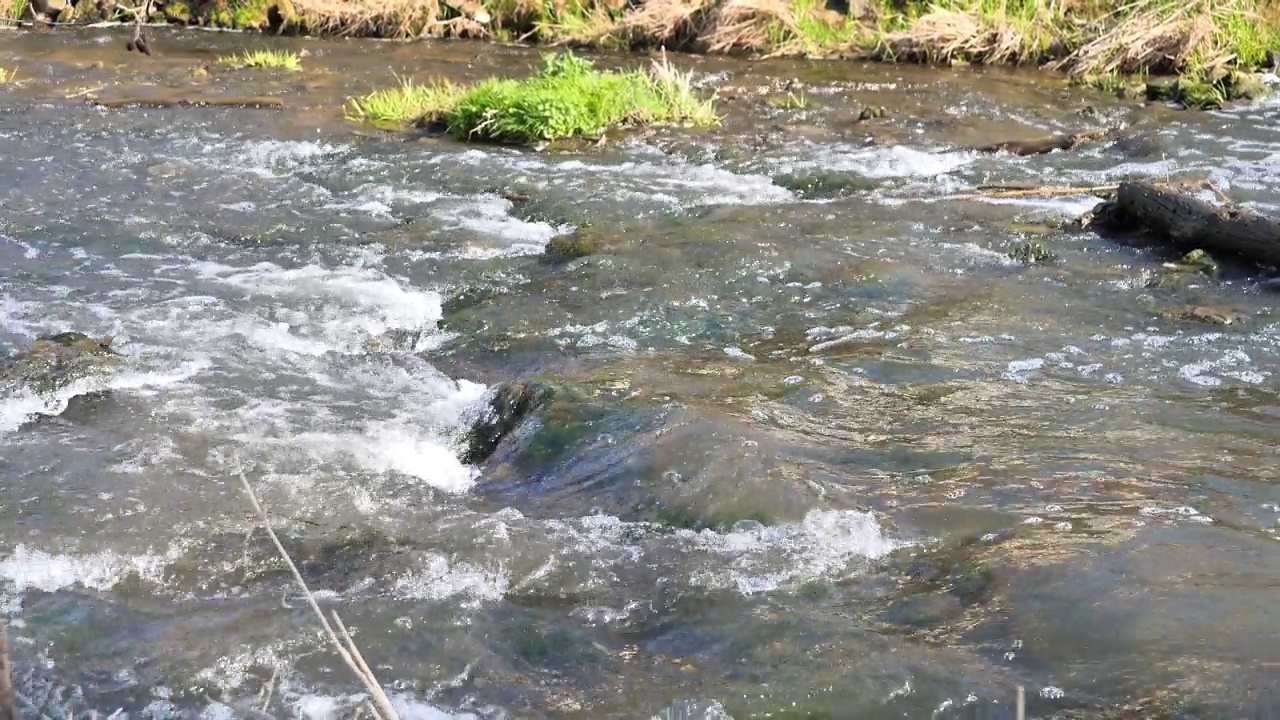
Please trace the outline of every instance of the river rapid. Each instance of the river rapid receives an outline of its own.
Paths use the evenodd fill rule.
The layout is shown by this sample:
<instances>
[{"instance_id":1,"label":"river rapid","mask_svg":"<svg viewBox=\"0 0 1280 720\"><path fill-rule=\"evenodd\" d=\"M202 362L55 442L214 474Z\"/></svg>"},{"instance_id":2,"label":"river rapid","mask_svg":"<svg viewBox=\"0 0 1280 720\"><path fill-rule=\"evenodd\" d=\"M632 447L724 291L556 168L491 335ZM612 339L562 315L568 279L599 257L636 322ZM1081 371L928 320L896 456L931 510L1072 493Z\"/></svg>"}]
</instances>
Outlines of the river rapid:
<instances>
[{"instance_id":1,"label":"river rapid","mask_svg":"<svg viewBox=\"0 0 1280 720\"><path fill-rule=\"evenodd\" d=\"M1253 209L1280 212L1280 103L1193 114L1086 93L1038 73L677 57L703 88L720 90L723 128L634 132L598 147L542 152L375 131L343 122L341 100L407 76L467 79L528 72L538 53L504 45L256 38L226 33L156 31L154 58L125 53L122 31L0 34L0 66L19 69L19 83L0 88L0 354L22 352L37 336L71 330L112 338L123 362L52 390L9 379L0 388L0 597L21 705L31 718L353 718L363 700L253 516L239 473L253 485L322 606L339 611L403 718L1009 718L1020 685L1031 717L1268 718L1280 716L1280 377L1275 291L1239 270L1156 283L1174 256L1063 228L1097 201L1087 196L942 201L977 184L1106 185L1129 175L1201 177ZM466 433L496 386L532 379L555 389L554 401L482 463L463 462ZM969 145L1121 123L1134 129L1129 139L1031 157L963 151ZM167 94L279 95L284 109L99 109L83 98ZM265 43L305 51L303 72L227 71L214 57ZM577 231L596 244L587 257L551 262L541 254L548 241ZM1012 242L1041 242L1057 260L1025 266L1005 254ZM804 88L805 108L774 107L785 83ZM885 118L857 119L868 104L887 107Z\"/></svg>"}]
</instances>

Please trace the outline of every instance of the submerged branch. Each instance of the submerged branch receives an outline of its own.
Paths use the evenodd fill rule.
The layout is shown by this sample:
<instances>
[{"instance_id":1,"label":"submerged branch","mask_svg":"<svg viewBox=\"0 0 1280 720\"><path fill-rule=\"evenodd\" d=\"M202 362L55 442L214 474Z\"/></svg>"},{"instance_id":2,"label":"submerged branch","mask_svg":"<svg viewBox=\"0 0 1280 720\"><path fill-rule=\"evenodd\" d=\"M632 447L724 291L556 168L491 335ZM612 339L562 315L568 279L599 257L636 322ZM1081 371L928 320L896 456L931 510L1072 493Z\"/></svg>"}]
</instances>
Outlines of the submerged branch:
<instances>
[{"instance_id":1,"label":"submerged branch","mask_svg":"<svg viewBox=\"0 0 1280 720\"><path fill-rule=\"evenodd\" d=\"M129 97L111 100L96 99L92 101L97 106L112 109L118 109L131 106L159 108L182 107L226 107L249 108L280 108L285 106L281 98L261 96L240 97L230 96L228 97L193 97L149 98Z\"/></svg>"},{"instance_id":2,"label":"submerged branch","mask_svg":"<svg viewBox=\"0 0 1280 720\"><path fill-rule=\"evenodd\" d=\"M1116 192L1118 186L1114 185L1092 186L1053 186L1023 187L998 185L979 186L969 193L945 196L940 199L949 200L969 200L980 199L1030 197L1047 197L1086 194L1108 195Z\"/></svg>"}]
</instances>

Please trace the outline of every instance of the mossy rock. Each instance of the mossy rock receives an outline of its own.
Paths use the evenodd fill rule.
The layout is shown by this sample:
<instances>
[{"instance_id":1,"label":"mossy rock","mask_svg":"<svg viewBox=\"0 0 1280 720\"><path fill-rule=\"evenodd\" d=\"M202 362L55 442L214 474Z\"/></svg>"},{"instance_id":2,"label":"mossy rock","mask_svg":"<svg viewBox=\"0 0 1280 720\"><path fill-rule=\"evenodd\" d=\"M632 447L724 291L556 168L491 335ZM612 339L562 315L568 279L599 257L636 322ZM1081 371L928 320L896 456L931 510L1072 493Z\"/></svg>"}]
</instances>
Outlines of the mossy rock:
<instances>
[{"instance_id":1,"label":"mossy rock","mask_svg":"<svg viewBox=\"0 0 1280 720\"><path fill-rule=\"evenodd\" d=\"M1269 94L1270 88L1255 74L1236 71L1229 76L1227 88L1227 100L1256 100Z\"/></svg>"},{"instance_id":2,"label":"mossy rock","mask_svg":"<svg viewBox=\"0 0 1280 720\"><path fill-rule=\"evenodd\" d=\"M591 664L597 664L607 659L607 655L584 634L562 627L546 628L542 623L527 621L504 632L503 644L509 649L511 656L520 661L534 666L575 667Z\"/></svg>"},{"instance_id":3,"label":"mossy rock","mask_svg":"<svg viewBox=\"0 0 1280 720\"><path fill-rule=\"evenodd\" d=\"M1172 101L1176 99L1178 94L1178 79L1173 77L1158 77L1148 80L1145 86L1145 93L1147 100L1155 102L1162 101Z\"/></svg>"},{"instance_id":4,"label":"mossy rock","mask_svg":"<svg viewBox=\"0 0 1280 720\"><path fill-rule=\"evenodd\" d=\"M196 16L201 25L235 29L261 30L270 28L272 11L276 9L276 0L216 0L198 6Z\"/></svg>"},{"instance_id":5,"label":"mossy rock","mask_svg":"<svg viewBox=\"0 0 1280 720\"><path fill-rule=\"evenodd\" d=\"M872 191L879 186L877 182L857 174L826 171L818 171L802 174L783 174L771 178L774 184L792 191L804 199L837 199Z\"/></svg>"},{"instance_id":6,"label":"mossy rock","mask_svg":"<svg viewBox=\"0 0 1280 720\"><path fill-rule=\"evenodd\" d=\"M594 254L597 250L597 243L593 234L580 229L572 233L553 237L546 245L543 257L546 262L556 263L569 261Z\"/></svg>"},{"instance_id":7,"label":"mossy rock","mask_svg":"<svg viewBox=\"0 0 1280 720\"><path fill-rule=\"evenodd\" d=\"M725 532L769 525L773 521L764 510L748 510L732 507L722 507L703 511L691 506L680 504L661 505L652 514L652 522L663 527L671 529L684 529L697 531L708 530ZM732 503L729 505L740 505L743 503Z\"/></svg>"},{"instance_id":8,"label":"mossy rock","mask_svg":"<svg viewBox=\"0 0 1280 720\"><path fill-rule=\"evenodd\" d=\"M1012 244L1006 251L1007 256L1017 261L1029 265L1054 262L1057 256L1043 243L1036 241L1025 241Z\"/></svg>"},{"instance_id":9,"label":"mossy rock","mask_svg":"<svg viewBox=\"0 0 1280 720\"><path fill-rule=\"evenodd\" d=\"M1181 78L1177 84L1177 95L1176 100L1187 109L1208 110L1220 108L1227 99L1227 95L1222 86L1215 82L1185 78Z\"/></svg>"},{"instance_id":10,"label":"mossy rock","mask_svg":"<svg viewBox=\"0 0 1280 720\"><path fill-rule=\"evenodd\" d=\"M885 118L889 113L888 109L882 106L865 106L860 112L858 118L859 122L875 119Z\"/></svg>"},{"instance_id":11,"label":"mossy rock","mask_svg":"<svg viewBox=\"0 0 1280 720\"><path fill-rule=\"evenodd\" d=\"M1184 255L1179 262L1175 264L1176 269L1188 272L1198 272L1215 278L1220 272L1219 265L1208 253L1201 249L1193 249Z\"/></svg>"},{"instance_id":12,"label":"mossy rock","mask_svg":"<svg viewBox=\"0 0 1280 720\"><path fill-rule=\"evenodd\" d=\"M121 356L110 348L111 338L94 339L80 332L64 332L52 335L38 337L29 348L6 359L0 367L0 380L25 384L37 392L47 392L52 391L90 373L117 362Z\"/></svg>"}]
</instances>

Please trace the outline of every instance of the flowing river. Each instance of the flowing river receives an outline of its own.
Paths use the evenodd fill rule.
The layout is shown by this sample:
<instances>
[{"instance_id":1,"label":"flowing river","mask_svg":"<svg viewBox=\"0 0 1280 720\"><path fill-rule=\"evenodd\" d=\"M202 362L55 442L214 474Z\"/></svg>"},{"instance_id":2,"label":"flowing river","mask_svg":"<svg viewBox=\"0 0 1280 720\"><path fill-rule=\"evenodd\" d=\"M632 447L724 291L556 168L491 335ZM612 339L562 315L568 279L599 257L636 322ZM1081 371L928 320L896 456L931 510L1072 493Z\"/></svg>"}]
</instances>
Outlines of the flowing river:
<instances>
[{"instance_id":1,"label":"flowing river","mask_svg":"<svg viewBox=\"0 0 1280 720\"><path fill-rule=\"evenodd\" d=\"M277 39L199 32L156 32L152 59L125 52L122 31L5 33L0 66L19 69L20 84L0 87L0 354L20 354L39 336L68 331L111 337L121 362L55 388L0 382L0 596L21 707L31 718L354 718L363 690L331 648L255 516L238 474L250 481L322 606L339 612L403 718L1009 718L1020 686L1031 718L1273 718L1280 712L1280 331L1272 288L1237 270L1159 283L1172 256L1063 227L1097 202L1089 196L940 200L980 184L1108 185L1130 174L1208 178L1238 203L1280 212L1280 102L1192 114L1090 94L1038 73L678 57L704 89L720 89L723 128L632 133L598 147L542 152L359 129L342 120L342 98L395 82L393 73L466 79L529 72L537 51L502 45ZM482 462L463 462L467 431L497 386L533 379L555 389L554 400ZM284 109L100 109L83 98L157 94L278 94ZM966 145L1125 123L1129 139L1031 157L965 151ZM217 55L268 43L305 52L302 73L230 71L211 63ZM556 262L541 254L549 240L575 232L595 242L593 254ZM1011 242L1042 242L1058 259L1026 266L1005 254ZM801 108L769 105L788 80L803 84ZM887 107L885 118L857 119L868 104Z\"/></svg>"}]
</instances>

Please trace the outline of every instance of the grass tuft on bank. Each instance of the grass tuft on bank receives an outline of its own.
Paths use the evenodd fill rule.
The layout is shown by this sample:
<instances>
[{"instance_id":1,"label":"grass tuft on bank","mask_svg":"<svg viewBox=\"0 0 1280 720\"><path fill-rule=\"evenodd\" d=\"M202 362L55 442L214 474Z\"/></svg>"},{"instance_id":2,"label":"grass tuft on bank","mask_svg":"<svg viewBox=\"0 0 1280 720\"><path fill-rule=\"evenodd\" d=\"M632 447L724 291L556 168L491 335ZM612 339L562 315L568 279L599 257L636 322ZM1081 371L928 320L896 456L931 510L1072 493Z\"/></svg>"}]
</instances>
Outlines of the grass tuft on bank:
<instances>
[{"instance_id":1,"label":"grass tuft on bank","mask_svg":"<svg viewBox=\"0 0 1280 720\"><path fill-rule=\"evenodd\" d=\"M405 80L399 86L348 100L348 118L385 125L444 125L452 136L467 140L483 140L517 144L529 144L557 139L594 135L620 126L668 123L707 127L719 123L712 100L699 97L688 73L681 72L663 57L646 70L605 71L596 69L591 62L568 51L544 56L542 67L532 77L521 80L498 78L485 80L467 89L441 82L421 86Z\"/></svg>"},{"instance_id":2,"label":"grass tuft on bank","mask_svg":"<svg viewBox=\"0 0 1280 720\"><path fill-rule=\"evenodd\" d=\"M218 57L218 62L237 68L257 68L280 69L290 71L298 71L302 69L300 56L295 53L284 51L264 49L258 50L247 50L238 55Z\"/></svg>"},{"instance_id":3,"label":"grass tuft on bank","mask_svg":"<svg viewBox=\"0 0 1280 720\"><path fill-rule=\"evenodd\" d=\"M463 94L463 88L445 80L439 80L426 84L418 84L409 79L401 79L398 86L375 91L358 98L348 98L346 105L346 117L350 120L385 126L401 126L416 123L433 125L443 123L447 114L456 104Z\"/></svg>"}]
</instances>

